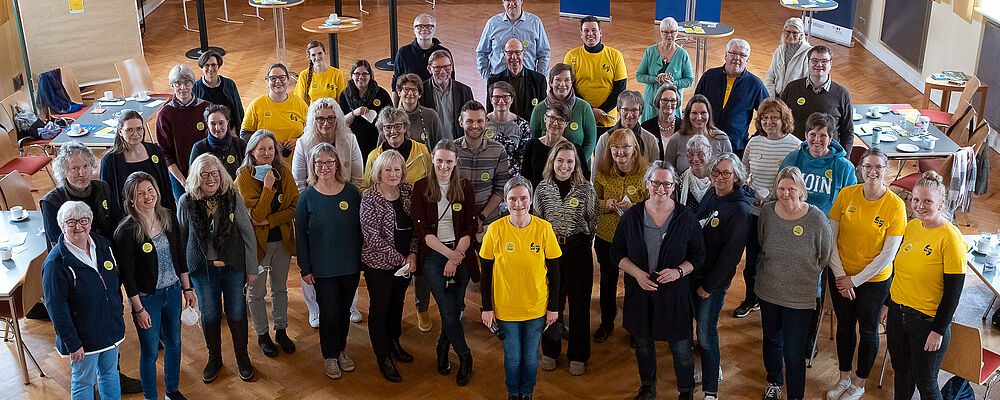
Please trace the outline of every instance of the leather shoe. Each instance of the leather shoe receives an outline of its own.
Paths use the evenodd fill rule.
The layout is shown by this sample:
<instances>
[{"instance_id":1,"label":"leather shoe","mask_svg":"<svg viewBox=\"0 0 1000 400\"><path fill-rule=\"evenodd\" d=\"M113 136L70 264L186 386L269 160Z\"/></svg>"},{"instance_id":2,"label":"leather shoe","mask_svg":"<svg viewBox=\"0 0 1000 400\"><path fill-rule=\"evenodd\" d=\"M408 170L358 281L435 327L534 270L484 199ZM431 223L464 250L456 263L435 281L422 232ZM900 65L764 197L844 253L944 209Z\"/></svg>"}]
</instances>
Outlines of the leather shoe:
<instances>
[{"instance_id":1,"label":"leather shoe","mask_svg":"<svg viewBox=\"0 0 1000 400\"><path fill-rule=\"evenodd\" d=\"M470 382L473 363L471 352L464 354L459 354L459 361L460 363L456 377L456 382L458 386L466 386Z\"/></svg>"},{"instance_id":2,"label":"leather shoe","mask_svg":"<svg viewBox=\"0 0 1000 400\"><path fill-rule=\"evenodd\" d=\"M594 333L594 342L600 343L605 342L610 336L612 332L613 328L611 327L600 326Z\"/></svg>"},{"instance_id":3,"label":"leather shoe","mask_svg":"<svg viewBox=\"0 0 1000 400\"><path fill-rule=\"evenodd\" d=\"M437 372L441 375L449 375L451 367L449 360L449 343L445 341L439 341L436 348L437 364Z\"/></svg>"},{"instance_id":4,"label":"leather shoe","mask_svg":"<svg viewBox=\"0 0 1000 400\"><path fill-rule=\"evenodd\" d=\"M384 357L379 357L378 362L380 370L384 378L392 382L397 383L401 382L401 377L396 368L393 362L391 357L387 356L382 356Z\"/></svg>"},{"instance_id":5,"label":"leather shoe","mask_svg":"<svg viewBox=\"0 0 1000 400\"><path fill-rule=\"evenodd\" d=\"M271 339L268 333L265 333L259 336L258 342L260 347L263 354L268 357L276 357L278 354L277 349L275 345Z\"/></svg>"},{"instance_id":6,"label":"leather shoe","mask_svg":"<svg viewBox=\"0 0 1000 400\"><path fill-rule=\"evenodd\" d=\"M290 354L295 352L295 346L294 344L287 335L285 329L276 329L275 338L278 344L285 353Z\"/></svg>"},{"instance_id":7,"label":"leather shoe","mask_svg":"<svg viewBox=\"0 0 1000 400\"><path fill-rule=\"evenodd\" d=\"M392 343L391 353L399 362L409 363L413 361L413 356L405 351L401 346L398 340Z\"/></svg>"}]
</instances>

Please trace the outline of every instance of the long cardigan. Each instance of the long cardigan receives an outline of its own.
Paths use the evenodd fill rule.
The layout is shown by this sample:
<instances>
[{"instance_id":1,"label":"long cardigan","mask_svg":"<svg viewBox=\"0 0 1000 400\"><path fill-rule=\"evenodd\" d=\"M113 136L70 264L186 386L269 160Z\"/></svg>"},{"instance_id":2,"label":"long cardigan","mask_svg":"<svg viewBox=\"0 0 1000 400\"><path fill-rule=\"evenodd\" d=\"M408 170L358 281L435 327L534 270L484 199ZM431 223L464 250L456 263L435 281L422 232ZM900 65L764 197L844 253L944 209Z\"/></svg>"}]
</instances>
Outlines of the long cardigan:
<instances>
[{"instance_id":1,"label":"long cardigan","mask_svg":"<svg viewBox=\"0 0 1000 400\"><path fill-rule=\"evenodd\" d=\"M473 185L468 179L460 179L464 197L461 203L452 203L452 222L455 233L456 242L464 236L470 237L470 246L466 249L464 264L472 281L478 282L480 275L478 257L472 244L475 239L478 228L478 216ZM418 260L416 273L421 275L425 258L433 251L426 243L424 239L426 235L433 235L437 236L438 230L439 215L437 203L429 200L426 195L427 181L430 176L415 182L411 204L411 210L414 221L414 227L415 239L418 243L417 260Z\"/></svg>"},{"instance_id":2,"label":"long cardigan","mask_svg":"<svg viewBox=\"0 0 1000 400\"><path fill-rule=\"evenodd\" d=\"M634 336L656 340L673 342L691 337L692 314L690 296L690 274L670 283L659 283L655 291L644 291L633 276L625 274L625 296L623 306L623 327ZM706 258L706 250L698 220L689 208L676 204L665 235L661 243L656 271L677 267L685 261L689 261L697 271ZM617 266L626 256L641 269L648 272L644 230L645 200L625 212L617 228L611 248L611 262Z\"/></svg>"},{"instance_id":3,"label":"long cardigan","mask_svg":"<svg viewBox=\"0 0 1000 400\"><path fill-rule=\"evenodd\" d=\"M364 238L362 249L362 263L369 268L384 270L393 270L404 265L407 254L402 254L397 251L394 245L395 210L391 202L383 197L375 187L365 191L362 197L360 209L361 228ZM399 198L402 202L404 210L411 211L411 204L413 185L402 181L399 185ZM409 246L409 253L417 254L418 248L415 234Z\"/></svg>"},{"instance_id":4,"label":"long cardigan","mask_svg":"<svg viewBox=\"0 0 1000 400\"><path fill-rule=\"evenodd\" d=\"M118 204L122 206L122 192L125 182L129 175L126 170L126 162L123 153L112 153L108 152L102 157L100 165L100 179L108 184L110 189L109 198ZM176 210L176 204L171 192L170 179L163 153L158 144L142 142L150 159L156 167L156 173L153 177L156 181L160 194L160 203L166 208L172 211ZM120 221L114 221L115 225Z\"/></svg>"},{"instance_id":5,"label":"long cardigan","mask_svg":"<svg viewBox=\"0 0 1000 400\"><path fill-rule=\"evenodd\" d=\"M158 256L150 237L144 232L142 234L143 240L136 241L136 231L140 229L138 224L127 217L115 232L113 249L119 264L121 282L128 297L143 294L155 294L159 270ZM185 256L185 242L180 233L179 224L175 215L170 214L170 229L163 232L168 240L171 259L177 277L188 272Z\"/></svg>"},{"instance_id":6,"label":"long cardigan","mask_svg":"<svg viewBox=\"0 0 1000 400\"><path fill-rule=\"evenodd\" d=\"M641 120L645 121L656 116L659 110L653 105L655 94L661 85L655 80L663 65L663 61L659 53L657 44L653 44L646 49L636 72L636 78L639 83L645 84L643 114ZM678 104L683 104L683 90L693 85L694 77L689 56L684 47L679 47L673 55L669 64L663 72L672 74L674 81L674 85L679 89L678 98ZM681 106L674 112L677 117L681 117Z\"/></svg>"},{"instance_id":7,"label":"long cardigan","mask_svg":"<svg viewBox=\"0 0 1000 400\"><path fill-rule=\"evenodd\" d=\"M299 192L290 170L286 165L275 184L280 184L282 191L278 198L279 206L278 211L272 212L272 202L278 191L274 188L264 188L263 183L252 176L252 168L241 168L237 173L235 183L250 215L252 221L267 221L268 225L258 225L254 224L253 228L256 238L257 259L262 259L266 253L270 228L278 227L281 233L283 246L293 257L296 251L293 220L298 199Z\"/></svg>"}]
</instances>

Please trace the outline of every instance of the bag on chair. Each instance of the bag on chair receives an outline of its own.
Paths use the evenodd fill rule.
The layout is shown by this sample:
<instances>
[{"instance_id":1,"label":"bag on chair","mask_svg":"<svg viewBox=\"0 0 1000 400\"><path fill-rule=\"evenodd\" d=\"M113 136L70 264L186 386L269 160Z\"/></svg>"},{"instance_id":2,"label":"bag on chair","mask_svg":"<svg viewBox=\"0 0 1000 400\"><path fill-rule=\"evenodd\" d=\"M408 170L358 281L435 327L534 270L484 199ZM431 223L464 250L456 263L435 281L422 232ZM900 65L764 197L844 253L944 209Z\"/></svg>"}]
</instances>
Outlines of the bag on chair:
<instances>
[{"instance_id":1,"label":"bag on chair","mask_svg":"<svg viewBox=\"0 0 1000 400\"><path fill-rule=\"evenodd\" d=\"M941 388L941 392L943 400L975 400L975 394L973 389L967 380L957 376L954 376L947 381L945 385Z\"/></svg>"}]
</instances>

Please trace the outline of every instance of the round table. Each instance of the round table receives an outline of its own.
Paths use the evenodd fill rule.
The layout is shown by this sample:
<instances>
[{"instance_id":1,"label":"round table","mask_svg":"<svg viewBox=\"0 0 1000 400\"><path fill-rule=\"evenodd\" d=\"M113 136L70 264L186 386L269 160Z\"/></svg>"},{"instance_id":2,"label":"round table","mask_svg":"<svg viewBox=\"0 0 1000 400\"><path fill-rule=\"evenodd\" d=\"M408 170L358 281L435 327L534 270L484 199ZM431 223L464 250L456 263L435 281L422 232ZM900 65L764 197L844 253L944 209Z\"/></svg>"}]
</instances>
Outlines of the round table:
<instances>
[{"instance_id":1,"label":"round table","mask_svg":"<svg viewBox=\"0 0 1000 400\"><path fill-rule=\"evenodd\" d=\"M679 35L690 37L695 39L696 50L695 59L695 68L694 75L700 78L706 68L707 60L708 38L720 38L729 36L734 33L734 28L728 24L702 21L684 21L679 24Z\"/></svg>"},{"instance_id":2,"label":"round table","mask_svg":"<svg viewBox=\"0 0 1000 400\"><path fill-rule=\"evenodd\" d=\"M324 25L329 16L325 16L307 20L303 22L301 26L304 31L314 33L327 33L329 38L330 56L330 65L339 69L339 55L337 34L355 31L361 28L363 24L359 18L340 16L341 23L337 25L328 27Z\"/></svg>"},{"instance_id":3,"label":"round table","mask_svg":"<svg viewBox=\"0 0 1000 400\"><path fill-rule=\"evenodd\" d=\"M839 3L834 0L779 0L779 3L783 6L790 9L801 11L805 32L805 39L808 40L811 36L811 30L814 12L819 11L828 11L833 10L839 7Z\"/></svg>"},{"instance_id":4,"label":"round table","mask_svg":"<svg viewBox=\"0 0 1000 400\"><path fill-rule=\"evenodd\" d=\"M303 4L305 0L279 0L275 1L259 0L248 0L250 6L260 9L272 9L275 27L276 45L276 57L278 61L287 65L285 38L283 15L283 9Z\"/></svg>"},{"instance_id":5,"label":"round table","mask_svg":"<svg viewBox=\"0 0 1000 400\"><path fill-rule=\"evenodd\" d=\"M950 97L953 92L962 92L965 88L965 83L958 85L952 83L948 80L938 80L933 78L933 76L928 76L925 80L925 86L923 104L923 109L930 109L930 98L932 90L941 90L942 94L939 109L944 112L948 112L950 108ZM988 86L982 82L977 92L981 94L980 99L980 103L978 109L979 115L983 115L985 108L985 104L988 92Z\"/></svg>"}]
</instances>

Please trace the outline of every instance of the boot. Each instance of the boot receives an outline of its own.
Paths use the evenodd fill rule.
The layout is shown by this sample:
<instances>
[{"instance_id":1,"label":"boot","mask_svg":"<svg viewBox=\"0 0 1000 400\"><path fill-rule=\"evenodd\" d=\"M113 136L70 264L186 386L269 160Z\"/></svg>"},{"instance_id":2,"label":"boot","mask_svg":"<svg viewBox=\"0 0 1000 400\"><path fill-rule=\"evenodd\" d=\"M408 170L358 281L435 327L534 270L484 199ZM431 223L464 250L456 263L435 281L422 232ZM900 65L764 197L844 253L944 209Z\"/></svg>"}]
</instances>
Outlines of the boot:
<instances>
[{"instance_id":1,"label":"boot","mask_svg":"<svg viewBox=\"0 0 1000 400\"><path fill-rule=\"evenodd\" d=\"M441 375L449 375L451 366L449 362L449 348L450 346L446 339L442 336L439 340L436 348L437 362L437 372Z\"/></svg>"},{"instance_id":2,"label":"boot","mask_svg":"<svg viewBox=\"0 0 1000 400\"><path fill-rule=\"evenodd\" d=\"M409 363L413 361L413 356L408 353L401 347L400 343L397 339L392 342L391 355L396 358L400 362Z\"/></svg>"},{"instance_id":3,"label":"boot","mask_svg":"<svg viewBox=\"0 0 1000 400\"><path fill-rule=\"evenodd\" d=\"M466 386L470 382L473 363L471 352L463 354L459 354L459 359L460 365L456 377L456 382L458 386Z\"/></svg>"},{"instance_id":4,"label":"boot","mask_svg":"<svg viewBox=\"0 0 1000 400\"><path fill-rule=\"evenodd\" d=\"M269 333L264 332L266 333L258 335L258 342L261 350L264 355L268 357L277 357L278 353L277 348L274 343L271 339Z\"/></svg>"},{"instance_id":5,"label":"boot","mask_svg":"<svg viewBox=\"0 0 1000 400\"><path fill-rule=\"evenodd\" d=\"M295 352L295 346L294 344L287 335L285 329L276 329L275 334L275 339L281 348L285 353L290 354Z\"/></svg>"},{"instance_id":6,"label":"boot","mask_svg":"<svg viewBox=\"0 0 1000 400\"><path fill-rule=\"evenodd\" d=\"M248 382L254 380L255 370L250 360L247 349L248 339L248 321L245 319L241 321L228 320L228 324L231 332L236 361L238 366L238 371L241 379Z\"/></svg>"},{"instance_id":7,"label":"boot","mask_svg":"<svg viewBox=\"0 0 1000 400\"><path fill-rule=\"evenodd\" d=\"M221 353L221 320L213 322L203 322L202 326L208 352L208 361L203 372L203 383L211 383L216 379L223 364Z\"/></svg>"},{"instance_id":8,"label":"boot","mask_svg":"<svg viewBox=\"0 0 1000 400\"><path fill-rule=\"evenodd\" d=\"M396 368L390 356L379 356L378 359L378 364L381 372L384 377L391 382L397 383L401 382L401 377Z\"/></svg>"}]
</instances>

